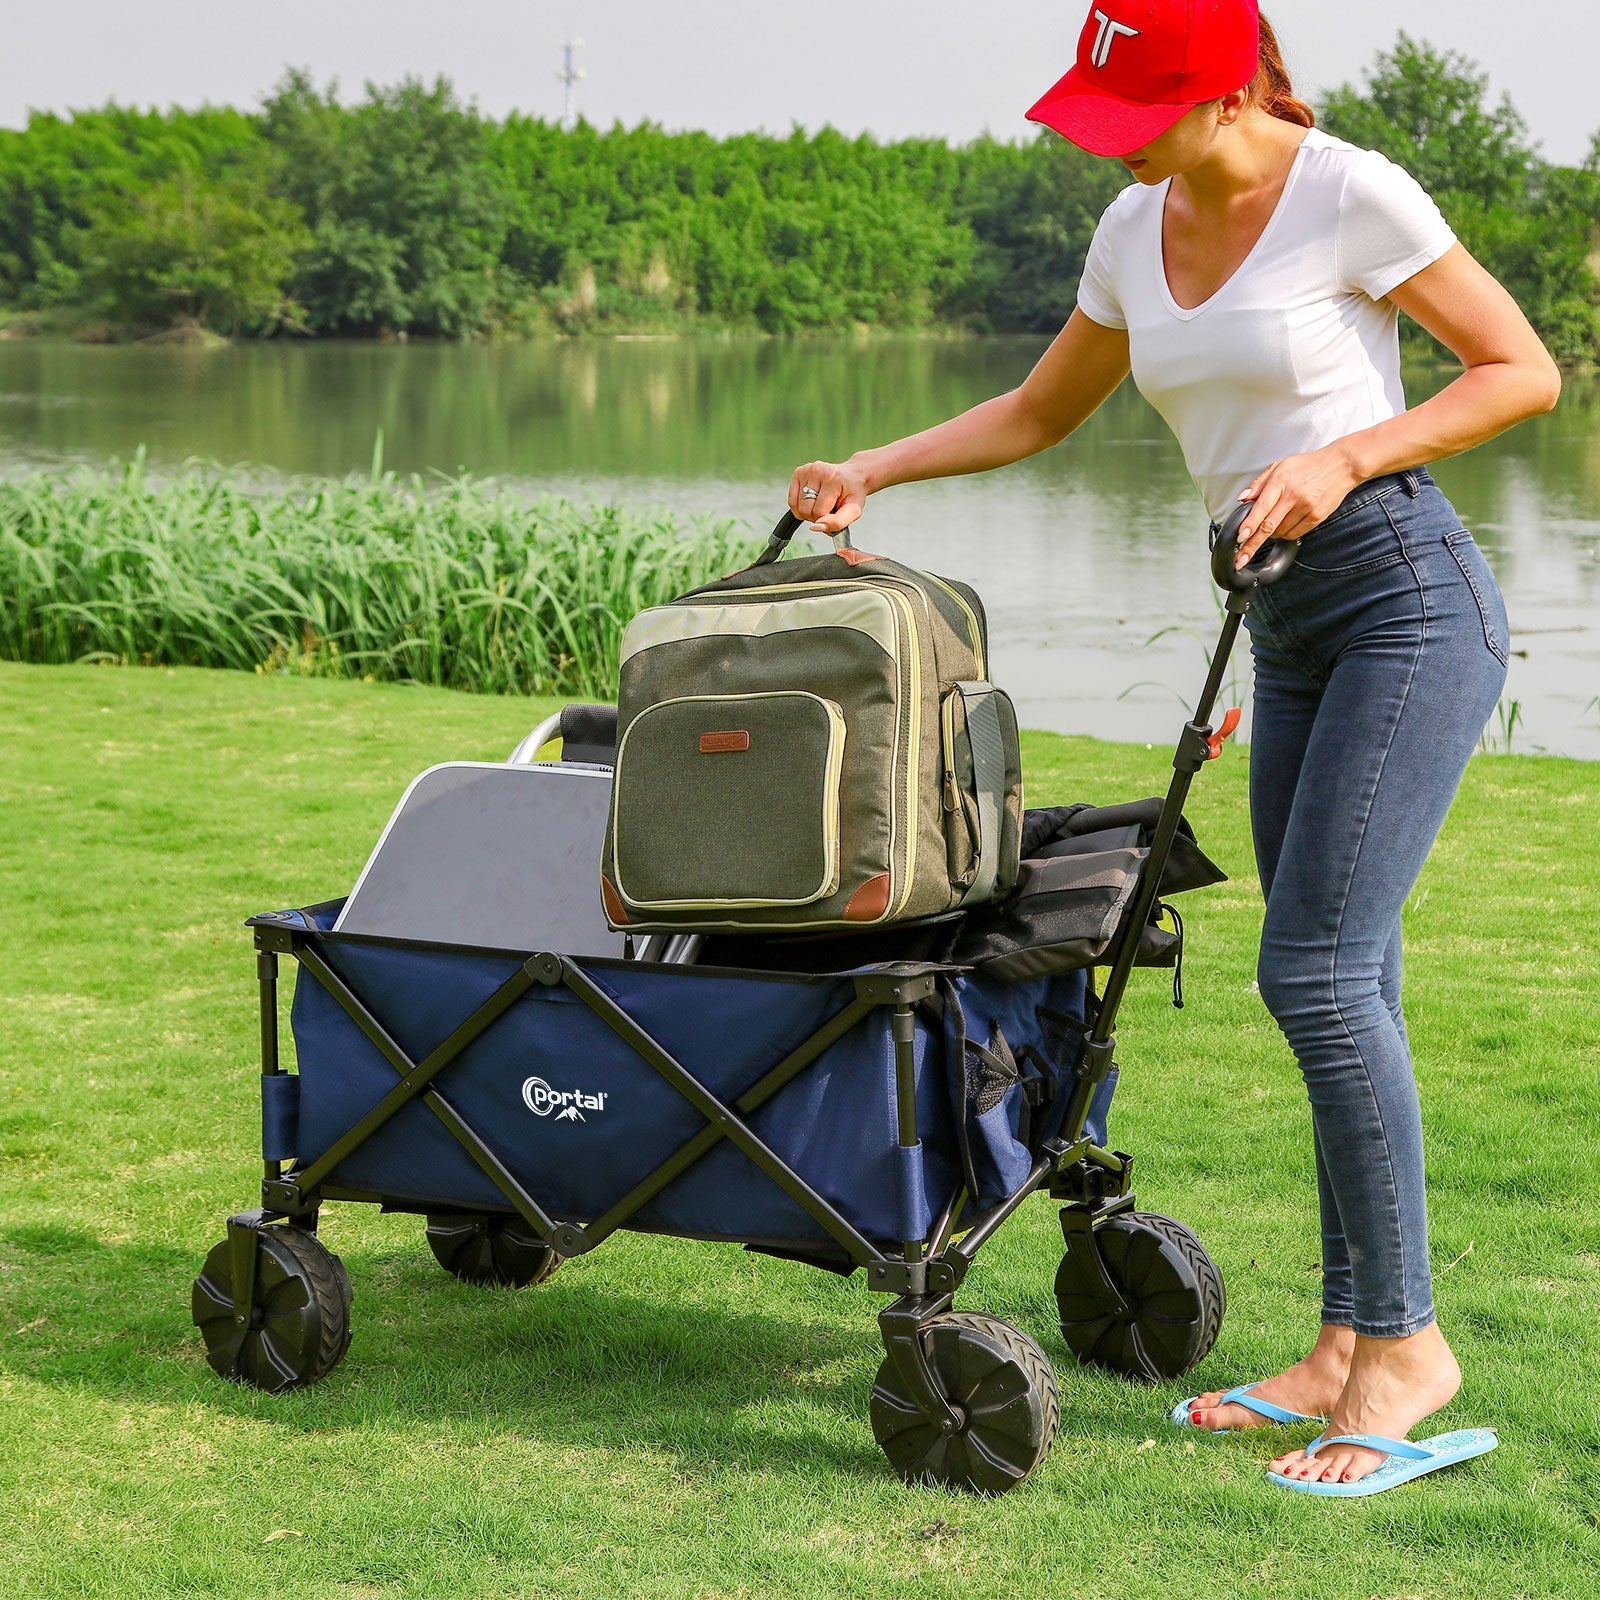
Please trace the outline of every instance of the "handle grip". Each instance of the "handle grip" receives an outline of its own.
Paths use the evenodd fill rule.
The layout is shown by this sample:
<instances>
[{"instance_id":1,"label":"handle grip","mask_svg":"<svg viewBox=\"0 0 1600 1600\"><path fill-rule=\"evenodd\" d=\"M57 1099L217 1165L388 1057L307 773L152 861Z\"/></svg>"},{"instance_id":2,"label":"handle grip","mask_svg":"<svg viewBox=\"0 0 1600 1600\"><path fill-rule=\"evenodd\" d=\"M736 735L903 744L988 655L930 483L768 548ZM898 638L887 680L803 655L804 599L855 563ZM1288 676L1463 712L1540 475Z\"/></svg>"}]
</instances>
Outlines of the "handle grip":
<instances>
[{"instance_id":1,"label":"handle grip","mask_svg":"<svg viewBox=\"0 0 1600 1600\"><path fill-rule=\"evenodd\" d=\"M793 536L806 524L791 511L786 510L772 531L767 545L753 565L758 566L768 564L779 559L784 552ZM854 549L849 528L847 527L831 535L836 553Z\"/></svg>"},{"instance_id":2,"label":"handle grip","mask_svg":"<svg viewBox=\"0 0 1600 1600\"><path fill-rule=\"evenodd\" d=\"M1291 540L1268 539L1244 568L1235 568L1240 527L1252 508L1252 502L1241 502L1225 517L1211 556L1212 577L1220 588L1237 592L1253 591L1271 584L1283 576L1296 561L1299 543Z\"/></svg>"}]
</instances>

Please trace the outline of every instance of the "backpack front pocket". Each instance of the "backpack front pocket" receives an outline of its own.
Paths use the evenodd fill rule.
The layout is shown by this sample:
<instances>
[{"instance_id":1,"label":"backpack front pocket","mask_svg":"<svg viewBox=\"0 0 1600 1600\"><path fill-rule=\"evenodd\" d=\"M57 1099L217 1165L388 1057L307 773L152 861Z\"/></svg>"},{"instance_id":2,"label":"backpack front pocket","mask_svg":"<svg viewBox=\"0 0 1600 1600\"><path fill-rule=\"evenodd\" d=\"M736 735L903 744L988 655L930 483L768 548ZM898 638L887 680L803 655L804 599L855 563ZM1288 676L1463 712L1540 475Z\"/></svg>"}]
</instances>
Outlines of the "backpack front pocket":
<instances>
[{"instance_id":1,"label":"backpack front pocket","mask_svg":"<svg viewBox=\"0 0 1600 1600\"><path fill-rule=\"evenodd\" d=\"M686 697L662 701L635 716L618 748L614 780L614 855L618 891L626 904L643 909L690 910L811 904L838 891L840 871L840 777L846 730L840 705L807 691L782 691L744 695Z\"/></svg>"}]
</instances>

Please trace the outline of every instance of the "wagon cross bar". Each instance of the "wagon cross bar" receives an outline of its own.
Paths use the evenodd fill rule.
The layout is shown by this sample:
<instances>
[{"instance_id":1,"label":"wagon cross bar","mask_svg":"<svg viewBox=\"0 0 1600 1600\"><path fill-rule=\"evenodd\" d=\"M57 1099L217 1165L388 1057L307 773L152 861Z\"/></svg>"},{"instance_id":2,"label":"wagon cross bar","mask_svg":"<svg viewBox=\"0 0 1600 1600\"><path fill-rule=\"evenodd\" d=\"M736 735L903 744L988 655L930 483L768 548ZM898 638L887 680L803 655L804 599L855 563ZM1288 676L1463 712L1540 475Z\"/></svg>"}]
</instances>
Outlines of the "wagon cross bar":
<instances>
[{"instance_id":1,"label":"wagon cross bar","mask_svg":"<svg viewBox=\"0 0 1600 1600\"><path fill-rule=\"evenodd\" d=\"M854 1262L864 1265L884 1260L880 1251L762 1140L734 1110L723 1103L632 1018L574 962L561 955L559 981L585 1003L616 1034L705 1117L709 1125L696 1139L712 1133L731 1142L761 1171L797 1203L844 1248ZM873 1002L860 995L841 1015L869 1010Z\"/></svg>"},{"instance_id":2,"label":"wagon cross bar","mask_svg":"<svg viewBox=\"0 0 1600 1600\"><path fill-rule=\"evenodd\" d=\"M433 1079L542 977L538 964L550 958L532 956L420 1063L415 1063L308 941L295 941L295 956L320 982L401 1077L401 1081L312 1164L284 1179L303 1194L313 1190L340 1162L415 1098L421 1098L524 1218L546 1240L560 1228L437 1089L431 1087Z\"/></svg>"}]
</instances>

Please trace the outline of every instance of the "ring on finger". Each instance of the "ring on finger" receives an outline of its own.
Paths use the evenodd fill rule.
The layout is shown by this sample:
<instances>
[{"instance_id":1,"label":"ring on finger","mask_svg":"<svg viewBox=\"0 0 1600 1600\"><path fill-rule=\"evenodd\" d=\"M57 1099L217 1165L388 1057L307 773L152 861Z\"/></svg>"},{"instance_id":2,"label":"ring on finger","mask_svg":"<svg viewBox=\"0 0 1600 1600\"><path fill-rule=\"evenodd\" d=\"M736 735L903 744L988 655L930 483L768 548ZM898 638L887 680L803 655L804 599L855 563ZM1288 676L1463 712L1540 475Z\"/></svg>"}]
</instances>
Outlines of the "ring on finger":
<instances>
[{"instance_id":1,"label":"ring on finger","mask_svg":"<svg viewBox=\"0 0 1600 1600\"><path fill-rule=\"evenodd\" d=\"M811 499L817 497L818 491L815 487L806 487L801 489L801 497L805 499Z\"/></svg>"}]
</instances>

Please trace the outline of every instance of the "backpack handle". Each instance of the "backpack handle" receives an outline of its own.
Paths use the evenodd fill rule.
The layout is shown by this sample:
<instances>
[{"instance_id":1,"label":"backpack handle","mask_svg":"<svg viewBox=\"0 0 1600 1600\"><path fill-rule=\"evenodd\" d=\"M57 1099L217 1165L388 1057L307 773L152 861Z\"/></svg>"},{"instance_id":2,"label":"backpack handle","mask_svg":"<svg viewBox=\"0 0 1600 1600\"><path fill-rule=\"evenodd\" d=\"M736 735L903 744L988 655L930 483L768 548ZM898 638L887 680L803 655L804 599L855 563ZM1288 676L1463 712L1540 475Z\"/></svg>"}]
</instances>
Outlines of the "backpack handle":
<instances>
[{"instance_id":1,"label":"backpack handle","mask_svg":"<svg viewBox=\"0 0 1600 1600\"><path fill-rule=\"evenodd\" d=\"M804 525L803 520L787 509L772 531L767 545L760 556L751 564L758 567L777 561L787 548L791 539ZM831 535L836 553L841 555L845 550L855 550L848 526Z\"/></svg>"}]
</instances>

